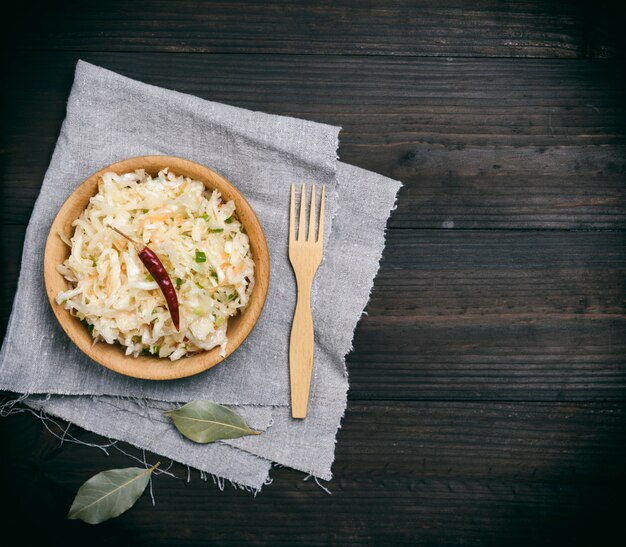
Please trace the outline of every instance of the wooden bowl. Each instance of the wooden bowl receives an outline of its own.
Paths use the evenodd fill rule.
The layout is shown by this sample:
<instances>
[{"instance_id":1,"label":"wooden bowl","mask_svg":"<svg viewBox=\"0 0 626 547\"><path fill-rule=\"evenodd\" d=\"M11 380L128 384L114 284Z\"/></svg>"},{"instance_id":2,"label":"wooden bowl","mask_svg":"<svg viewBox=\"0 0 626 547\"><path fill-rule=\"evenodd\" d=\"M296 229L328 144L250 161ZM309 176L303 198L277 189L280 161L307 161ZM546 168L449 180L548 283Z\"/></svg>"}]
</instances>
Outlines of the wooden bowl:
<instances>
[{"instance_id":1,"label":"wooden bowl","mask_svg":"<svg viewBox=\"0 0 626 547\"><path fill-rule=\"evenodd\" d=\"M263 308L269 282L269 254L264 233L254 212L241 193L223 177L206 167L185 159L168 156L144 156L127 159L110 165L93 174L72 193L60 209L50 229L45 249L44 262L44 276L47 294L53 310L62 328L74 343L89 357L103 366L122 374L138 378L156 380L168 380L190 376L204 371L219 363L236 350L252 330ZM218 189L225 201L231 200L235 202L237 214L249 237L252 255L255 265L255 284L247 307L239 314L229 319L227 330L228 341L226 357L219 356L219 347L173 361L152 356L140 357L126 356L121 344L108 344L103 341L93 344L93 338L79 319L73 316L61 305L57 304L55 298L59 292L69 290L70 284L55 268L69 257L70 249L59 237L58 233L73 234L74 230L72 223L88 205L90 198L97 193L98 180L104 172L113 171L119 174L141 169L154 176L164 167L169 167L175 174L187 176L204 183L208 190Z\"/></svg>"}]
</instances>

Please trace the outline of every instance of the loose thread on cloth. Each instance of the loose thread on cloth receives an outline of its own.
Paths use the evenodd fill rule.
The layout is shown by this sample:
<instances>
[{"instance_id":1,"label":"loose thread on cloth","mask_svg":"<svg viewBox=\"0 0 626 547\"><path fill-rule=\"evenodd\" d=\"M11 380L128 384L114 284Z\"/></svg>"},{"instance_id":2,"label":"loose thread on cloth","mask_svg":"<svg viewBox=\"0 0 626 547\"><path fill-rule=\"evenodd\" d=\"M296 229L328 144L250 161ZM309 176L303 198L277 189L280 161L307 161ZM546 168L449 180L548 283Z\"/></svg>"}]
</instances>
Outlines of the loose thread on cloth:
<instances>
[{"instance_id":1,"label":"loose thread on cloth","mask_svg":"<svg viewBox=\"0 0 626 547\"><path fill-rule=\"evenodd\" d=\"M69 421L65 427L43 410L38 410L25 406L16 406L28 399L28 394L23 394L16 398L7 400L0 403L0 416L2 418L23 413L27 413L32 415L39 419L49 433L59 440L59 448L67 442L101 450L108 456L110 456L109 449L114 448L121 453L130 458L144 465L145 469L151 467L147 460L145 449L141 449L142 453L141 458L130 453L122 449L119 445L119 440L108 439L106 443L93 443L81 440L68 432L72 425ZM160 467L155 469L152 474L155 476L160 475L166 475L176 479L181 479L170 471L175 461L171 460L169 464L166 468ZM56 428L58 432L53 429Z\"/></svg>"},{"instance_id":2,"label":"loose thread on cloth","mask_svg":"<svg viewBox=\"0 0 626 547\"><path fill-rule=\"evenodd\" d=\"M24 410L15 411L17 412L12 412L12 410L15 406L23 401L28 398L28 394L22 394L14 399L10 399L0 402L0 417L3 417L22 412Z\"/></svg>"},{"instance_id":3,"label":"loose thread on cloth","mask_svg":"<svg viewBox=\"0 0 626 547\"><path fill-rule=\"evenodd\" d=\"M66 442L100 449L108 456L110 455L108 449L115 446L118 441L109 439L108 443L102 444L85 442L75 437L68 432L71 423L65 428L42 409L38 410L23 406L16 406L17 404L26 400L29 395L24 395L20 397L0 404L0 417L6 417L23 413L28 413L34 416L40 420L48 432L60 441L59 448ZM50 423L62 433L58 433L51 428Z\"/></svg>"},{"instance_id":4,"label":"loose thread on cloth","mask_svg":"<svg viewBox=\"0 0 626 547\"><path fill-rule=\"evenodd\" d=\"M143 454L143 458L140 458L120 448L118 444L116 444L112 447L120 452L130 458L144 465L145 469L152 466L146 461L145 450L142 449ZM175 475L175 474L169 471L173 464L173 460L170 460L170 465L166 468L157 468L152 472L155 476L159 475L164 474L171 477L175 479L180 479L182 478Z\"/></svg>"},{"instance_id":5,"label":"loose thread on cloth","mask_svg":"<svg viewBox=\"0 0 626 547\"><path fill-rule=\"evenodd\" d=\"M147 460L146 449L137 449L142 451L142 457L131 454L120 447L118 441L109 439L105 444L90 443L79 439L68 433L72 424L69 421L65 427L44 411L17 405L27 399L28 395L22 395L18 397L0 403L0 417L7 417L24 413L29 413L40 420L48 432L60 441L59 447L66 442L101 449L106 455L110 457L109 448L114 448L121 453L143 465L147 469L152 466ZM199 470L200 477L205 483L210 475L214 484L223 492L225 488L225 483L229 482L235 490L243 490L252 494L256 497L258 490L207 472ZM174 463L171 458L169 464L166 468L159 467L153 470L149 480L149 493L152 505L156 507L156 500L153 487L153 476L166 475L175 479L182 479L170 471ZM187 482L191 482L191 467L187 465ZM62 433L57 433L51 426L56 428ZM269 477L265 484L271 484Z\"/></svg>"},{"instance_id":6,"label":"loose thread on cloth","mask_svg":"<svg viewBox=\"0 0 626 547\"><path fill-rule=\"evenodd\" d=\"M153 507L156 505L153 489L153 476L151 471L149 478L149 492L151 499ZM146 460L146 453L145 449L142 449L142 456L144 467L144 468L148 469L149 465Z\"/></svg>"},{"instance_id":7,"label":"loose thread on cloth","mask_svg":"<svg viewBox=\"0 0 626 547\"><path fill-rule=\"evenodd\" d=\"M316 485L328 495L332 495L332 492L326 487L320 483L318 478L314 476L309 474L303 478L303 481L307 481L311 478L313 478Z\"/></svg>"}]
</instances>

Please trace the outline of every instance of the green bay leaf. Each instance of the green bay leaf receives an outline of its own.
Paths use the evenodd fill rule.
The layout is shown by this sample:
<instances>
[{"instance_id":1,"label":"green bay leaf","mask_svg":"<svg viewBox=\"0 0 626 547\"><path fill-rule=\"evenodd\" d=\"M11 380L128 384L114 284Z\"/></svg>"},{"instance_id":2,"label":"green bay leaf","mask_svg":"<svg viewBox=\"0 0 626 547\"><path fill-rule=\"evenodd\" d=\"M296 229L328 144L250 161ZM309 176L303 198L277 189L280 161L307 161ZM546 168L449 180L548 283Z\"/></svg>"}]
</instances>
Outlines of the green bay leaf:
<instances>
[{"instance_id":1,"label":"green bay leaf","mask_svg":"<svg viewBox=\"0 0 626 547\"><path fill-rule=\"evenodd\" d=\"M78 491L70 509L67 518L83 521L90 524L97 524L120 515L133 506L144 491L148 484L152 471L161 463L157 464L148 469L135 467L109 470L96 474L84 483Z\"/></svg>"},{"instance_id":2,"label":"green bay leaf","mask_svg":"<svg viewBox=\"0 0 626 547\"><path fill-rule=\"evenodd\" d=\"M261 433L251 429L237 413L223 406L210 401L198 400L189 403L179 408L164 413L169 416L180 433L187 438L198 443L209 443L218 440L236 438L251 435L257 435Z\"/></svg>"}]
</instances>

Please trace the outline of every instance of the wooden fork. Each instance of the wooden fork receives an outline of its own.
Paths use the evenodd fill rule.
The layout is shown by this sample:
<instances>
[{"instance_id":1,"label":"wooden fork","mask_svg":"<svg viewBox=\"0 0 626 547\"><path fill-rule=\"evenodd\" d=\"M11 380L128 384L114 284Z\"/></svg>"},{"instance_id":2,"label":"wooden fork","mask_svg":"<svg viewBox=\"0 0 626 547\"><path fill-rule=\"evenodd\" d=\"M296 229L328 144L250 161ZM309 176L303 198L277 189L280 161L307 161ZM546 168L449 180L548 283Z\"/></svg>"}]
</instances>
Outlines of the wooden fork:
<instances>
[{"instance_id":1,"label":"wooden fork","mask_svg":"<svg viewBox=\"0 0 626 547\"><path fill-rule=\"evenodd\" d=\"M297 282L297 300L291 332L289 353L292 413L292 418L306 418L314 353L314 335L311 305L311 291L313 279L322 259L323 252L325 185L322 186L319 222L319 226L316 239L315 228L316 206L316 187L312 187L309 217L308 235L305 239L306 185L302 185L301 200L297 238L295 231L295 184L291 188L289 236L289 257Z\"/></svg>"}]
</instances>

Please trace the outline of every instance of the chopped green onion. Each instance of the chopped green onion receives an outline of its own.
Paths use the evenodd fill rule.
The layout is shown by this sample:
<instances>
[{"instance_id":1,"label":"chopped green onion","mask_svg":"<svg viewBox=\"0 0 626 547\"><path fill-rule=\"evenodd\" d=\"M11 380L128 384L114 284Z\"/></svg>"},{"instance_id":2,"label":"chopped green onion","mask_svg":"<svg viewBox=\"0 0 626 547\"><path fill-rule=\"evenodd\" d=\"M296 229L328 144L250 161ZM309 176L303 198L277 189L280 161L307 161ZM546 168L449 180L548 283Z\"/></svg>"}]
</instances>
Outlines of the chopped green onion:
<instances>
[{"instance_id":1,"label":"chopped green onion","mask_svg":"<svg viewBox=\"0 0 626 547\"><path fill-rule=\"evenodd\" d=\"M212 269L209 275L217 282L219 282L219 277L216 271Z\"/></svg>"},{"instance_id":2,"label":"chopped green onion","mask_svg":"<svg viewBox=\"0 0 626 547\"><path fill-rule=\"evenodd\" d=\"M180 289L181 285L182 285L183 281L182 279L177 277L178 278L175 278L176 289Z\"/></svg>"},{"instance_id":3,"label":"chopped green onion","mask_svg":"<svg viewBox=\"0 0 626 547\"><path fill-rule=\"evenodd\" d=\"M220 233L224 231L224 229L222 228L209 228L209 233Z\"/></svg>"},{"instance_id":4,"label":"chopped green onion","mask_svg":"<svg viewBox=\"0 0 626 547\"><path fill-rule=\"evenodd\" d=\"M225 222L227 224L231 224L233 221L234 220L232 216L225 219L224 223Z\"/></svg>"},{"instance_id":5,"label":"chopped green onion","mask_svg":"<svg viewBox=\"0 0 626 547\"><path fill-rule=\"evenodd\" d=\"M221 326L224 322L226 320L222 317L217 317L214 323L217 327Z\"/></svg>"},{"instance_id":6,"label":"chopped green onion","mask_svg":"<svg viewBox=\"0 0 626 547\"><path fill-rule=\"evenodd\" d=\"M95 267L97 266L97 263L95 258L92 258L92 266Z\"/></svg>"},{"instance_id":7,"label":"chopped green onion","mask_svg":"<svg viewBox=\"0 0 626 547\"><path fill-rule=\"evenodd\" d=\"M227 299L228 301L232 301L236 299L239 295L238 292L234 291L236 292L229 294Z\"/></svg>"},{"instance_id":8,"label":"chopped green onion","mask_svg":"<svg viewBox=\"0 0 626 547\"><path fill-rule=\"evenodd\" d=\"M160 346L154 346L152 349L152 354L157 355L159 355L158 354L160 350Z\"/></svg>"},{"instance_id":9,"label":"chopped green onion","mask_svg":"<svg viewBox=\"0 0 626 547\"><path fill-rule=\"evenodd\" d=\"M142 209L142 211L145 215L146 214L149 212L149 209Z\"/></svg>"},{"instance_id":10,"label":"chopped green onion","mask_svg":"<svg viewBox=\"0 0 626 547\"><path fill-rule=\"evenodd\" d=\"M151 354L151 352L149 348L143 348L140 353L141 356L150 356Z\"/></svg>"},{"instance_id":11,"label":"chopped green onion","mask_svg":"<svg viewBox=\"0 0 626 547\"><path fill-rule=\"evenodd\" d=\"M145 281L154 281L154 277L150 274L146 275L145 279L147 280Z\"/></svg>"},{"instance_id":12,"label":"chopped green onion","mask_svg":"<svg viewBox=\"0 0 626 547\"><path fill-rule=\"evenodd\" d=\"M206 262L206 255L204 252L197 250L195 252L195 261L198 263L202 263Z\"/></svg>"},{"instance_id":13,"label":"chopped green onion","mask_svg":"<svg viewBox=\"0 0 626 547\"><path fill-rule=\"evenodd\" d=\"M205 213L199 216L201 217L198 218L201 218L207 222L209 222L210 218L211 217L207 214L209 213Z\"/></svg>"},{"instance_id":14,"label":"chopped green onion","mask_svg":"<svg viewBox=\"0 0 626 547\"><path fill-rule=\"evenodd\" d=\"M198 288L203 289L204 289L206 288L199 283L200 282L195 282L195 284Z\"/></svg>"}]
</instances>

